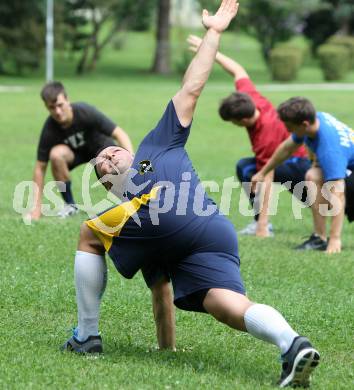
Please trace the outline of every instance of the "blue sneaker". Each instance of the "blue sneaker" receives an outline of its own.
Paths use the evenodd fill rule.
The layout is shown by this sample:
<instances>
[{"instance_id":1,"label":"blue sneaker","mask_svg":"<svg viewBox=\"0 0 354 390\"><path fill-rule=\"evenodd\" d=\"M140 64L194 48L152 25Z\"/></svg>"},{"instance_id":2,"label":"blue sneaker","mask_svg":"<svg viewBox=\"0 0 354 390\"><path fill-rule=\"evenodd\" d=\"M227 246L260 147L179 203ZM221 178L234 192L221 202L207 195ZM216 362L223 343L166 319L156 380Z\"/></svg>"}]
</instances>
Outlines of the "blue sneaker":
<instances>
[{"instance_id":1,"label":"blue sneaker","mask_svg":"<svg viewBox=\"0 0 354 390\"><path fill-rule=\"evenodd\" d=\"M77 339L77 327L73 331L73 336L62 345L60 349L63 351L67 351L74 352L81 354L92 353L96 353L100 354L103 353L102 339L101 336L89 336L86 340L82 342Z\"/></svg>"},{"instance_id":2,"label":"blue sneaker","mask_svg":"<svg viewBox=\"0 0 354 390\"><path fill-rule=\"evenodd\" d=\"M285 354L281 356L282 362L282 370L281 377L278 383L281 388L289 386L294 387L309 387L310 383L310 376L312 372L317 366L319 364L320 356L319 352L313 348L311 344L307 338L302 336L297 336L294 340L289 350Z\"/></svg>"}]
</instances>

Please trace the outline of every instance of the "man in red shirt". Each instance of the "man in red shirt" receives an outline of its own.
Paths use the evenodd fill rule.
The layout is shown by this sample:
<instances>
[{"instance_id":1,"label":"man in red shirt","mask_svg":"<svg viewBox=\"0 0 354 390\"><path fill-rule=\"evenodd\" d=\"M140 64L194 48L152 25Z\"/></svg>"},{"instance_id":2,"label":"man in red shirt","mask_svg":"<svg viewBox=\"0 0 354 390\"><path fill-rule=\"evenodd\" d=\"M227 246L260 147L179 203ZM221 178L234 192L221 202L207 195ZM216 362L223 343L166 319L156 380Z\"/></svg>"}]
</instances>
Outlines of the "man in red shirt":
<instances>
[{"instance_id":1,"label":"man in red shirt","mask_svg":"<svg viewBox=\"0 0 354 390\"><path fill-rule=\"evenodd\" d=\"M257 91L244 68L232 59L218 52L215 60L229 73L234 77L236 92L232 94L221 102L219 113L224 120L247 129L255 157L243 158L237 162L236 170L238 178L245 190L255 211L255 220L238 234L249 234L264 237L273 235L272 225L268 221L268 206L270 195L270 190L272 182L286 183L291 182L291 187L287 187L292 193L296 184L305 180L305 174L311 165L304 147L299 148L288 160L267 175L263 189L264 195L252 193L250 187L251 177L265 165L280 144L289 137L289 133L283 123L279 118L276 110L270 102ZM201 41L199 37L191 35L188 39L191 51L197 52ZM298 194L294 194L303 202L308 197L305 190ZM263 198L262 207L256 201Z\"/></svg>"}]
</instances>

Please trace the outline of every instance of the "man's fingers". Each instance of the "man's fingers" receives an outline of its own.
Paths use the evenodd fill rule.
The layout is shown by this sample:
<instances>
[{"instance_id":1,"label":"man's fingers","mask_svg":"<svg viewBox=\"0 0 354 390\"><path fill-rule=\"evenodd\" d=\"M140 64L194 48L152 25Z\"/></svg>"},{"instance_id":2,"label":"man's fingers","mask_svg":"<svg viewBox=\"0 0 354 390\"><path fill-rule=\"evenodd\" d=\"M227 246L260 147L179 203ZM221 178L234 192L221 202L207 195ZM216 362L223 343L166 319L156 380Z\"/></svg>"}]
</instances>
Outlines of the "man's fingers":
<instances>
[{"instance_id":1,"label":"man's fingers","mask_svg":"<svg viewBox=\"0 0 354 390\"><path fill-rule=\"evenodd\" d=\"M222 12L227 11L227 10L229 6L230 1L233 1L231 0L223 0L220 6L219 10Z\"/></svg>"},{"instance_id":2,"label":"man's fingers","mask_svg":"<svg viewBox=\"0 0 354 390\"><path fill-rule=\"evenodd\" d=\"M237 4L238 4L236 0L224 0L221 5L219 10L222 12L227 12L233 14L236 12L237 8Z\"/></svg>"},{"instance_id":3,"label":"man's fingers","mask_svg":"<svg viewBox=\"0 0 354 390\"><path fill-rule=\"evenodd\" d=\"M238 12L239 7L239 3L238 2L235 4L235 8L233 12L234 16L236 16Z\"/></svg>"},{"instance_id":4,"label":"man's fingers","mask_svg":"<svg viewBox=\"0 0 354 390\"><path fill-rule=\"evenodd\" d=\"M257 184L257 182L252 181L251 184L251 191L254 192L255 192Z\"/></svg>"},{"instance_id":5,"label":"man's fingers","mask_svg":"<svg viewBox=\"0 0 354 390\"><path fill-rule=\"evenodd\" d=\"M202 39L197 36L193 35L189 35L188 39L186 40L190 43L198 45L201 43Z\"/></svg>"},{"instance_id":6,"label":"man's fingers","mask_svg":"<svg viewBox=\"0 0 354 390\"><path fill-rule=\"evenodd\" d=\"M190 36L187 38L187 42L192 45L198 45L199 43L199 41L195 38L197 37Z\"/></svg>"},{"instance_id":7,"label":"man's fingers","mask_svg":"<svg viewBox=\"0 0 354 390\"><path fill-rule=\"evenodd\" d=\"M341 252L341 249L339 248L330 248L326 250L327 255L328 254L332 254L339 253Z\"/></svg>"}]
</instances>

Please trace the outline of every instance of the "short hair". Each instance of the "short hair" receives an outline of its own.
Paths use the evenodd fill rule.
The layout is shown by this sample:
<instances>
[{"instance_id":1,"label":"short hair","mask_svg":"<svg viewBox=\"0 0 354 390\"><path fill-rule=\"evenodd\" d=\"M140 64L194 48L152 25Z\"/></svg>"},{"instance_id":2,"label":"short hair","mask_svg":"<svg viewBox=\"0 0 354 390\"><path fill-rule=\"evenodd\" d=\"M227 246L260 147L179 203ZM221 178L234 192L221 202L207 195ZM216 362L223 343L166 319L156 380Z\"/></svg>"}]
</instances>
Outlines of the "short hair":
<instances>
[{"instance_id":1,"label":"short hair","mask_svg":"<svg viewBox=\"0 0 354 390\"><path fill-rule=\"evenodd\" d=\"M107 145L109 146L104 146L99 149L96 153L95 159L94 170L97 178L99 181L102 177L99 172L97 168L96 160L100 153L108 147L113 146L115 145ZM119 146L119 147L128 151L129 150L121 146Z\"/></svg>"},{"instance_id":2,"label":"short hair","mask_svg":"<svg viewBox=\"0 0 354 390\"><path fill-rule=\"evenodd\" d=\"M254 113L255 115L256 108L255 104L250 96L245 93L235 92L221 102L219 109L219 114L223 120L228 121L233 120L240 120L253 117Z\"/></svg>"},{"instance_id":3,"label":"short hair","mask_svg":"<svg viewBox=\"0 0 354 390\"><path fill-rule=\"evenodd\" d=\"M307 99L303 97L293 97L284 102L280 104L277 110L280 118L283 122L289 122L298 125L302 124L305 120L313 124L316 119L316 112L315 108L311 102Z\"/></svg>"},{"instance_id":4,"label":"short hair","mask_svg":"<svg viewBox=\"0 0 354 390\"><path fill-rule=\"evenodd\" d=\"M57 100L58 95L63 94L67 98L67 94L63 84L60 82L56 81L52 81L52 82L47 83L42 89L40 94L43 101L47 103L54 102Z\"/></svg>"}]
</instances>

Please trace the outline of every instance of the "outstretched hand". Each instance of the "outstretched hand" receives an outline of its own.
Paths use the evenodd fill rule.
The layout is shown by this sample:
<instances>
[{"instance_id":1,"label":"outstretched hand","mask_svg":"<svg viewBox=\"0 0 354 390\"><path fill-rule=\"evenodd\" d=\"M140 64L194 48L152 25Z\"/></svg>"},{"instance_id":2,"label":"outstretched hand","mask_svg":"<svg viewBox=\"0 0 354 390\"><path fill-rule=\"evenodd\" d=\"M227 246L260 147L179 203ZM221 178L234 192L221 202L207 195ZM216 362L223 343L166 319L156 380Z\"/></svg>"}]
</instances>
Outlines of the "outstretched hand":
<instances>
[{"instance_id":1,"label":"outstretched hand","mask_svg":"<svg viewBox=\"0 0 354 390\"><path fill-rule=\"evenodd\" d=\"M202 22L206 29L212 29L220 33L227 29L231 21L236 15L238 10L239 4L237 0L223 0L218 10L215 15L211 16L207 10L203 9Z\"/></svg>"}]
</instances>

